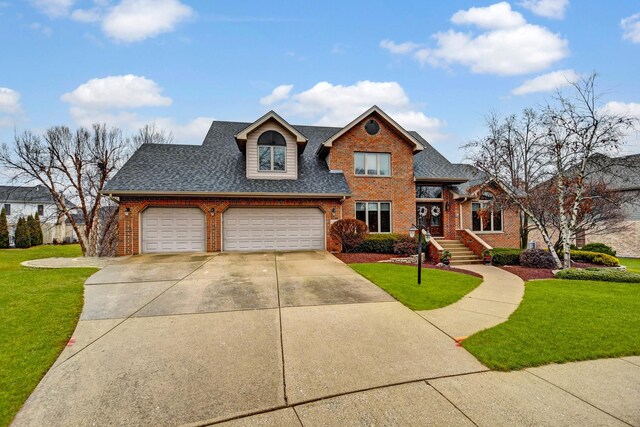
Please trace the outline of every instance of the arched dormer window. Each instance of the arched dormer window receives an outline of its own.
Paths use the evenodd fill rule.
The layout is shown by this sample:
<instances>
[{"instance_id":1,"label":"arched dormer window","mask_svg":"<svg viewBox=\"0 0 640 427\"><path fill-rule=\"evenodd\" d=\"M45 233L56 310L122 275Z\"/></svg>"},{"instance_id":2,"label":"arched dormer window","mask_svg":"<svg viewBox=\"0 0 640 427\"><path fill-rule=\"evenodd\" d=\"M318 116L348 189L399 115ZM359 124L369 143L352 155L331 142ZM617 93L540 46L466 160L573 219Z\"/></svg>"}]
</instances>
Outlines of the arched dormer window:
<instances>
[{"instance_id":1,"label":"arched dormer window","mask_svg":"<svg viewBox=\"0 0 640 427\"><path fill-rule=\"evenodd\" d=\"M286 141L282 134L272 130L270 130L261 134L257 141L258 149L258 171L286 171Z\"/></svg>"}]
</instances>

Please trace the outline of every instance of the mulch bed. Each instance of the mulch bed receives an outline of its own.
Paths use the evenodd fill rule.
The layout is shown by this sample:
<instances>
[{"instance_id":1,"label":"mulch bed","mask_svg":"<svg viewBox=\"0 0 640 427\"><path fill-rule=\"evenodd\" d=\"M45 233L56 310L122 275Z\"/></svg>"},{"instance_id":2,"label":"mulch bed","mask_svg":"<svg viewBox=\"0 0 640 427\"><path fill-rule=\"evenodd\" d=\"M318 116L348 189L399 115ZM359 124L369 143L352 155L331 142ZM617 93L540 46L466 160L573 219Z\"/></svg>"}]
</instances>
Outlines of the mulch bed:
<instances>
[{"instance_id":1,"label":"mulch bed","mask_svg":"<svg viewBox=\"0 0 640 427\"><path fill-rule=\"evenodd\" d=\"M502 269L518 276L525 281L535 279L547 279L554 278L554 275L550 269L533 268L517 266L503 266Z\"/></svg>"},{"instance_id":2,"label":"mulch bed","mask_svg":"<svg viewBox=\"0 0 640 427\"><path fill-rule=\"evenodd\" d=\"M334 253L333 255L335 256L343 262L347 264L356 263L374 263L395 258L405 258L401 255L372 253ZM466 270L453 267L438 267L434 264L427 261L423 263L423 268L435 269L460 273L470 275L475 277L482 278L480 274ZM404 265L417 267L417 264L399 263L394 265Z\"/></svg>"},{"instance_id":3,"label":"mulch bed","mask_svg":"<svg viewBox=\"0 0 640 427\"><path fill-rule=\"evenodd\" d=\"M335 253L332 254L342 261L347 264L356 263L371 263L380 261L387 260L394 258L403 257L400 255L391 254L369 253Z\"/></svg>"}]
</instances>

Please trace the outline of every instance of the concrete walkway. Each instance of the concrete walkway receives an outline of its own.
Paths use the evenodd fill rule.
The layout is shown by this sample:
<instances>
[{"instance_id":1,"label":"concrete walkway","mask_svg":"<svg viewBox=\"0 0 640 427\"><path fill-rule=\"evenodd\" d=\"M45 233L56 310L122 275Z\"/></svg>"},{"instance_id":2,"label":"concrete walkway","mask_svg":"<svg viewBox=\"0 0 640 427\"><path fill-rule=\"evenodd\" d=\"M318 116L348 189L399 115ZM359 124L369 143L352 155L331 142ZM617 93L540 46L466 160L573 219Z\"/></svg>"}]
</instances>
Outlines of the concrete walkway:
<instances>
[{"instance_id":1,"label":"concrete walkway","mask_svg":"<svg viewBox=\"0 0 640 427\"><path fill-rule=\"evenodd\" d=\"M452 338L462 338L504 322L517 309L524 295L524 282L517 276L497 267L481 265L466 265L457 267L483 275L483 283L456 303L439 309L424 311L417 311L417 313Z\"/></svg>"}]
</instances>

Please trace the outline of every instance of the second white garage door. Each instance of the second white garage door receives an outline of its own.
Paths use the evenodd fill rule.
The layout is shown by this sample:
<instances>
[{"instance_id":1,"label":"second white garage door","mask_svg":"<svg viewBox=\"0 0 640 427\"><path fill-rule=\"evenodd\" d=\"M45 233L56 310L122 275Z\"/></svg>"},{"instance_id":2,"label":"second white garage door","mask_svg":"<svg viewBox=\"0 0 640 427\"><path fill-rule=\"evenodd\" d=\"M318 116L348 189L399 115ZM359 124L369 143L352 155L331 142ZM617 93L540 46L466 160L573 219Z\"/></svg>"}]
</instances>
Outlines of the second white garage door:
<instances>
[{"instance_id":1,"label":"second white garage door","mask_svg":"<svg viewBox=\"0 0 640 427\"><path fill-rule=\"evenodd\" d=\"M223 250L236 251L269 250L323 250L325 246L325 214L317 208L230 208L223 215Z\"/></svg>"},{"instance_id":2,"label":"second white garage door","mask_svg":"<svg viewBox=\"0 0 640 427\"><path fill-rule=\"evenodd\" d=\"M142 214L142 252L148 253L161 252L205 252L205 214L198 208L189 208L149 207Z\"/></svg>"}]
</instances>

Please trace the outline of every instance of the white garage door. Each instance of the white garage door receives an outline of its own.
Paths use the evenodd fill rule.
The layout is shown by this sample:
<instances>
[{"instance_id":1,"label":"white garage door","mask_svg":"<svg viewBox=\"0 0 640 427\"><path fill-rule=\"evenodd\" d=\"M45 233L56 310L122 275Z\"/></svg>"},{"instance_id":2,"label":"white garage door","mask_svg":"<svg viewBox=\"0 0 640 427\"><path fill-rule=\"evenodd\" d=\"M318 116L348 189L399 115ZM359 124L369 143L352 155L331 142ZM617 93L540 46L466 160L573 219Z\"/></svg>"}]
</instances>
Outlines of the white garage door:
<instances>
[{"instance_id":1,"label":"white garage door","mask_svg":"<svg viewBox=\"0 0 640 427\"><path fill-rule=\"evenodd\" d=\"M231 251L274 250L311 250L316 249L323 250L325 246L325 215L319 208L230 208L224 213L223 222L223 249Z\"/></svg>"},{"instance_id":2,"label":"white garage door","mask_svg":"<svg viewBox=\"0 0 640 427\"><path fill-rule=\"evenodd\" d=\"M152 207L145 210L142 214L142 252L148 253L159 252L205 252L205 214L198 208L166 208Z\"/></svg>"}]
</instances>

